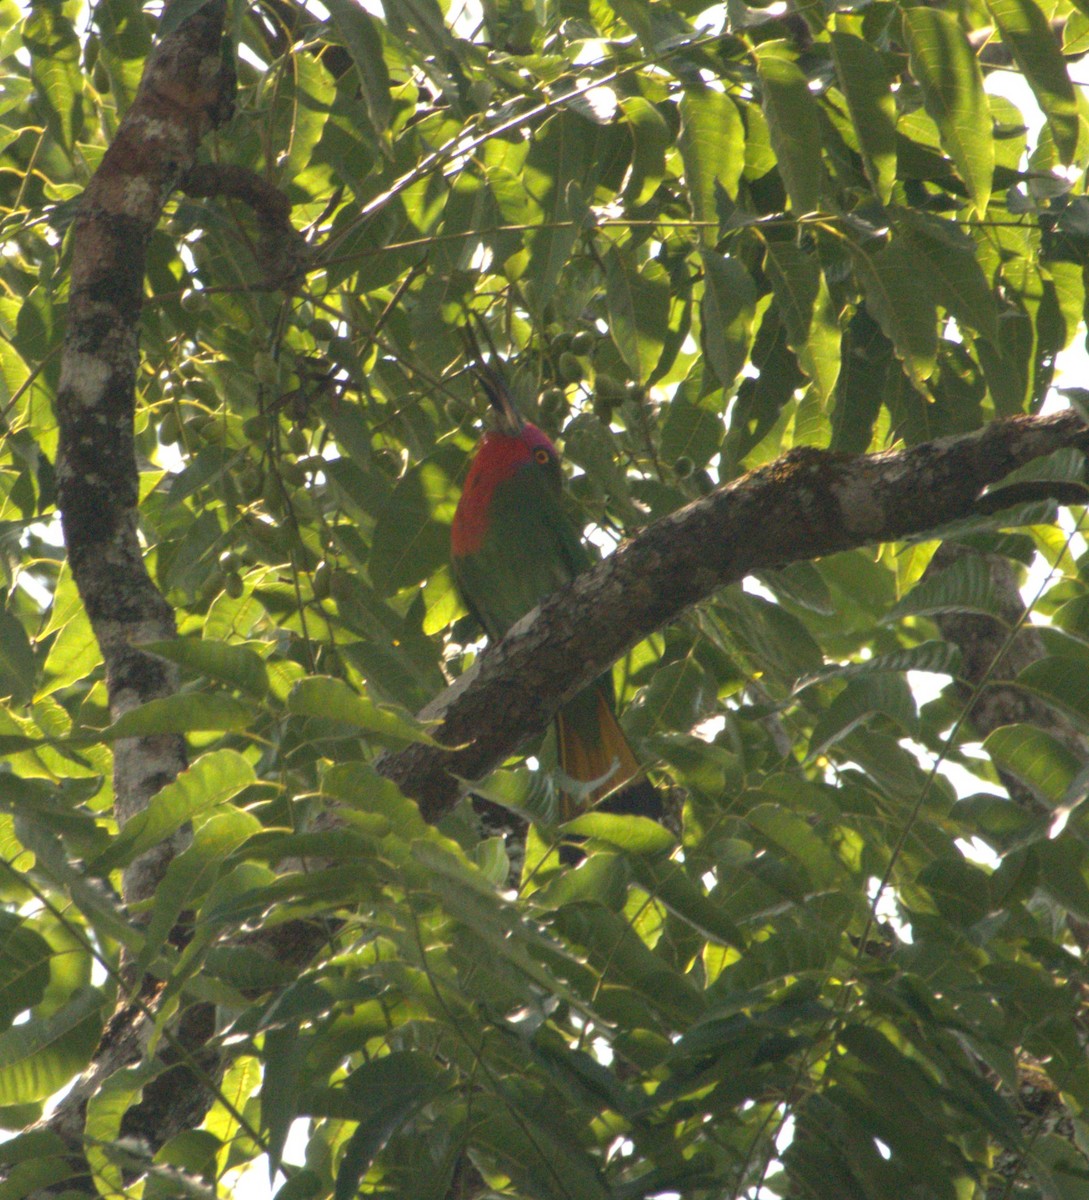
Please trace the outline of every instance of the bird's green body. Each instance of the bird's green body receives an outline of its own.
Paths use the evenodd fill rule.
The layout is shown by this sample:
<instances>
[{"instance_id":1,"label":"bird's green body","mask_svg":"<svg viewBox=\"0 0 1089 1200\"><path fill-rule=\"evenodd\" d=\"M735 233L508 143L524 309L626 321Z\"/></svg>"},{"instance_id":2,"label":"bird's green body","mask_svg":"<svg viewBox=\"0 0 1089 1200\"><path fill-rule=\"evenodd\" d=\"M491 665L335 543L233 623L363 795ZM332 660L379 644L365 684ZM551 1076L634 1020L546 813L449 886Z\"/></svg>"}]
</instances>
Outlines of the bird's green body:
<instances>
[{"instance_id":1,"label":"bird's green body","mask_svg":"<svg viewBox=\"0 0 1089 1200\"><path fill-rule=\"evenodd\" d=\"M469 471L451 530L452 567L462 596L491 639L496 640L545 597L589 567L591 560L562 504L562 476L558 455L547 435L519 417L501 383L490 373L482 378L500 417L500 427L484 435ZM573 780L592 785L595 799L640 775L638 763L617 722L612 676L608 672L562 707L556 718L561 771ZM617 810L655 816L661 807L655 790L641 778L609 803ZM563 815L573 815L568 803Z\"/></svg>"}]
</instances>

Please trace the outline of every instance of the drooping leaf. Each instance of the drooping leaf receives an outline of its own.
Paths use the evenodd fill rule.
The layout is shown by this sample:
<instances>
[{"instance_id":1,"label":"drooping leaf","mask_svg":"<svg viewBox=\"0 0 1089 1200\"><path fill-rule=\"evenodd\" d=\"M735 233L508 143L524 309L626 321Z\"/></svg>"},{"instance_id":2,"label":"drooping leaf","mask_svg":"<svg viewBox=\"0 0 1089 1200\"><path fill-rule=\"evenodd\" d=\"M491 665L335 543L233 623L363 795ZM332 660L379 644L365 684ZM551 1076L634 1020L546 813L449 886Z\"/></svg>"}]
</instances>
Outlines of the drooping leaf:
<instances>
[{"instance_id":1,"label":"drooping leaf","mask_svg":"<svg viewBox=\"0 0 1089 1200\"><path fill-rule=\"evenodd\" d=\"M779 168L796 217L817 210L822 193L824 170L821 155L821 131L818 111L804 74L794 59L794 48L786 41L766 41L757 47L757 66L763 93L763 108Z\"/></svg>"},{"instance_id":2,"label":"drooping leaf","mask_svg":"<svg viewBox=\"0 0 1089 1200\"><path fill-rule=\"evenodd\" d=\"M754 283L743 265L734 257L723 257L712 251L704 251L701 256L706 277L701 311L703 340L706 354L716 375L723 386L730 389L745 362L751 343L751 332L755 311L756 291Z\"/></svg>"},{"instance_id":3,"label":"drooping leaf","mask_svg":"<svg viewBox=\"0 0 1089 1200\"><path fill-rule=\"evenodd\" d=\"M957 17L942 10L925 7L914 7L903 10L904 31L910 48L912 67L922 89L926 110L940 129L943 148L949 153L981 217L986 213L991 193L994 164L994 147L991 120L979 64Z\"/></svg>"},{"instance_id":4,"label":"drooping leaf","mask_svg":"<svg viewBox=\"0 0 1089 1200\"><path fill-rule=\"evenodd\" d=\"M863 37L839 28L837 19L837 30L831 34L831 48L839 83L844 93L859 142L867 175L880 201L888 204L896 174L896 110L887 73L879 51Z\"/></svg>"},{"instance_id":5,"label":"drooping leaf","mask_svg":"<svg viewBox=\"0 0 1089 1200\"><path fill-rule=\"evenodd\" d=\"M107 997L98 988L85 988L75 995L66 1006L44 1020L33 1020L0 1033L0 1104L8 1105L48 1098L89 1062L98 1043L104 1024L104 1013Z\"/></svg>"},{"instance_id":6,"label":"drooping leaf","mask_svg":"<svg viewBox=\"0 0 1089 1200\"><path fill-rule=\"evenodd\" d=\"M651 375L662 353L668 317L670 288L665 270L653 260L637 268L624 251L613 249L606 255L606 295L610 318L610 333L635 381L644 381Z\"/></svg>"},{"instance_id":7,"label":"drooping leaf","mask_svg":"<svg viewBox=\"0 0 1089 1200\"><path fill-rule=\"evenodd\" d=\"M682 129L678 144L684 163L694 218L702 224L701 236L706 245L711 246L717 240L718 218L717 192L720 187L729 197L735 197L744 163L744 129L735 102L724 93L708 88L686 88L680 107Z\"/></svg>"},{"instance_id":8,"label":"drooping leaf","mask_svg":"<svg viewBox=\"0 0 1089 1200\"><path fill-rule=\"evenodd\" d=\"M353 691L343 681L328 677L310 676L296 683L287 699L287 709L296 715L307 716L342 722L356 727L386 744L399 745L409 742L431 743L431 739L425 731L391 706L379 706L368 697Z\"/></svg>"},{"instance_id":9,"label":"drooping leaf","mask_svg":"<svg viewBox=\"0 0 1089 1200\"><path fill-rule=\"evenodd\" d=\"M130 862L171 835L199 814L228 801L254 780L253 769L239 753L223 748L201 756L184 772L154 796L146 808L132 816L122 828L108 849L90 864L95 873L104 874Z\"/></svg>"},{"instance_id":10,"label":"drooping leaf","mask_svg":"<svg viewBox=\"0 0 1089 1200\"><path fill-rule=\"evenodd\" d=\"M1009 48L1045 115L1062 162L1068 165L1072 160L1078 143L1079 131L1078 108L1074 89L1066 69L1066 62L1045 14L1033 0L988 0L988 8L998 26L1003 41Z\"/></svg>"}]
</instances>

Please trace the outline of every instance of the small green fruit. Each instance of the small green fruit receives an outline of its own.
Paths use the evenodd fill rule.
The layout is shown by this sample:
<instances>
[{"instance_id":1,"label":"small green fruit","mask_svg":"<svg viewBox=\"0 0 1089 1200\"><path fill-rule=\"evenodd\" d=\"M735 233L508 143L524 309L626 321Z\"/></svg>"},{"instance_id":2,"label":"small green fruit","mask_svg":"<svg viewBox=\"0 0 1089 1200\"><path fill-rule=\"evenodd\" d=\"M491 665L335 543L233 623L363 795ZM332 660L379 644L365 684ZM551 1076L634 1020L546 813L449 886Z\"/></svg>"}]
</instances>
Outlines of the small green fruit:
<instances>
[{"instance_id":1,"label":"small green fruit","mask_svg":"<svg viewBox=\"0 0 1089 1200\"><path fill-rule=\"evenodd\" d=\"M559 378L564 384L572 384L580 381L583 377L583 367L573 352L565 352L559 356L558 366Z\"/></svg>"}]
</instances>

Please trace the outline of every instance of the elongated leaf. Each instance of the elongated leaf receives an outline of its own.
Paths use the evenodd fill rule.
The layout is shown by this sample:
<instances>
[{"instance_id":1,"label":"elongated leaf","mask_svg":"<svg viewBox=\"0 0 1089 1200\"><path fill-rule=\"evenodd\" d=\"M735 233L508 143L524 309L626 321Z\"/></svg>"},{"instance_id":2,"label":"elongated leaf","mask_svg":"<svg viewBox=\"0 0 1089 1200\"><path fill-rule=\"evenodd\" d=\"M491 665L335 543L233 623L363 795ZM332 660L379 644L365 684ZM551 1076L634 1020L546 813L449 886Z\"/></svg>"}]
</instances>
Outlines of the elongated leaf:
<instances>
[{"instance_id":1,"label":"elongated leaf","mask_svg":"<svg viewBox=\"0 0 1089 1200\"><path fill-rule=\"evenodd\" d=\"M1001 726L984 740L984 748L999 767L1009 771L1029 786L1048 804L1054 806L1060 804L1067 795L1070 784L1077 776L1081 763L1073 753L1044 730L1028 725Z\"/></svg>"},{"instance_id":2,"label":"elongated leaf","mask_svg":"<svg viewBox=\"0 0 1089 1200\"><path fill-rule=\"evenodd\" d=\"M0 1105L20 1104L49 1097L90 1061L102 1033L107 997L98 988L84 988L65 1006L46 1020L34 1020L0 1033Z\"/></svg>"},{"instance_id":3,"label":"elongated leaf","mask_svg":"<svg viewBox=\"0 0 1089 1200\"><path fill-rule=\"evenodd\" d=\"M201 638L180 638L167 641L144 643L140 647L206 677L228 685L257 698L265 696L268 690L268 673L264 661L255 651L249 648Z\"/></svg>"},{"instance_id":4,"label":"elongated leaf","mask_svg":"<svg viewBox=\"0 0 1089 1200\"><path fill-rule=\"evenodd\" d=\"M360 1179L381 1147L402 1123L423 1105L438 1096L446 1087L440 1066L426 1055L413 1051L398 1051L364 1064L351 1073L344 1086L351 1104L358 1116L358 1125L347 1144L338 1170L334 1194L335 1200L349 1200L356 1195Z\"/></svg>"},{"instance_id":5,"label":"elongated leaf","mask_svg":"<svg viewBox=\"0 0 1089 1200\"><path fill-rule=\"evenodd\" d=\"M928 280L919 273L918 264L909 247L901 239L893 239L889 244L874 253L870 247L852 247L857 271L865 292L867 308L892 343L908 377L920 388L933 372L936 363L937 337L935 300Z\"/></svg>"},{"instance_id":6,"label":"elongated leaf","mask_svg":"<svg viewBox=\"0 0 1089 1200\"><path fill-rule=\"evenodd\" d=\"M662 352L669 314L670 292L669 279L663 267L655 261L650 261L637 268L627 252L611 248L606 257L606 296L610 319L610 333L634 379L639 382L648 379L657 364Z\"/></svg>"},{"instance_id":7,"label":"elongated leaf","mask_svg":"<svg viewBox=\"0 0 1089 1200\"><path fill-rule=\"evenodd\" d=\"M253 816L244 812L229 809L212 817L196 832L192 844L170 862L163 880L155 894L145 944L135 965L143 973L150 968L184 911L193 909L217 880L225 859L247 840L260 831L260 824ZM176 987L182 974L179 970L171 980L172 989ZM206 928L201 931L201 938L211 937L210 931Z\"/></svg>"},{"instance_id":8,"label":"elongated leaf","mask_svg":"<svg viewBox=\"0 0 1089 1200\"><path fill-rule=\"evenodd\" d=\"M879 714L886 716L900 725L907 734L915 731L917 716L908 686L902 675L891 673L880 673L851 680L822 715L813 729L808 756L814 757L826 751L831 745L845 737L860 724Z\"/></svg>"},{"instance_id":9,"label":"elongated leaf","mask_svg":"<svg viewBox=\"0 0 1089 1200\"><path fill-rule=\"evenodd\" d=\"M752 328L755 312L756 290L751 277L739 260L705 250L701 255L705 273L705 281L702 308L702 333L705 352L717 377L724 387L731 388L747 358L752 338Z\"/></svg>"},{"instance_id":10,"label":"elongated leaf","mask_svg":"<svg viewBox=\"0 0 1089 1200\"><path fill-rule=\"evenodd\" d=\"M363 6L348 0L332 0L326 7L336 25L353 60L371 121L380 133L388 127L391 111L390 78L383 54L382 41L377 22Z\"/></svg>"},{"instance_id":11,"label":"elongated leaf","mask_svg":"<svg viewBox=\"0 0 1089 1200\"><path fill-rule=\"evenodd\" d=\"M599 811L582 814L566 824L565 828L578 835L600 839L636 855L659 854L669 850L676 844L673 836L655 821L640 817L624 816Z\"/></svg>"},{"instance_id":12,"label":"elongated leaf","mask_svg":"<svg viewBox=\"0 0 1089 1200\"><path fill-rule=\"evenodd\" d=\"M0 911L0 1028L7 1028L18 1014L38 1004L41 1000L50 979L50 961L54 952L48 941L35 930L29 920L5 911Z\"/></svg>"},{"instance_id":13,"label":"elongated leaf","mask_svg":"<svg viewBox=\"0 0 1089 1200\"><path fill-rule=\"evenodd\" d=\"M961 652L958 647L950 643L939 641L928 641L915 646L872 657L864 661L831 665L799 680L795 688L796 693L816 683L833 678L854 678L876 672L896 672L917 671L951 675L956 673L960 663Z\"/></svg>"},{"instance_id":14,"label":"elongated leaf","mask_svg":"<svg viewBox=\"0 0 1089 1200\"><path fill-rule=\"evenodd\" d=\"M943 147L949 154L968 189L979 216L985 215L991 192L995 157L991 119L980 68L974 52L956 15L932 7L913 7L903 10L904 29L910 49L912 67L922 89L926 110L939 128Z\"/></svg>"},{"instance_id":15,"label":"elongated leaf","mask_svg":"<svg viewBox=\"0 0 1089 1200\"><path fill-rule=\"evenodd\" d=\"M734 102L722 92L706 88L687 88L681 101L682 129L679 142L694 218L703 224L701 235L706 246L714 245L718 237L718 214L717 189L721 188L731 198L736 197L738 185L745 161L745 132L740 115Z\"/></svg>"},{"instance_id":16,"label":"elongated leaf","mask_svg":"<svg viewBox=\"0 0 1089 1200\"><path fill-rule=\"evenodd\" d=\"M181 693L150 701L125 713L99 736L109 740L167 733L239 730L245 729L254 724L256 711L251 705L218 693Z\"/></svg>"},{"instance_id":17,"label":"elongated leaf","mask_svg":"<svg viewBox=\"0 0 1089 1200\"><path fill-rule=\"evenodd\" d=\"M381 594L388 594L421 581L449 559L449 527L456 505L455 475L465 465L463 456L448 445L408 471L398 483L380 513L372 537L368 567L372 583Z\"/></svg>"},{"instance_id":18,"label":"elongated leaf","mask_svg":"<svg viewBox=\"0 0 1089 1200\"><path fill-rule=\"evenodd\" d=\"M34 692L36 676L36 662L25 630L16 617L4 607L0 605L0 688L4 693L26 701Z\"/></svg>"},{"instance_id":19,"label":"elongated leaf","mask_svg":"<svg viewBox=\"0 0 1089 1200\"><path fill-rule=\"evenodd\" d=\"M647 202L657 189L666 173L666 152L673 140L670 128L655 106L640 96L626 96L621 101L621 110L629 125L634 145L630 176L624 192L637 207ZM691 185L693 175L686 166L686 174Z\"/></svg>"},{"instance_id":20,"label":"elongated leaf","mask_svg":"<svg viewBox=\"0 0 1089 1200\"><path fill-rule=\"evenodd\" d=\"M1086 671L1084 662L1077 659L1052 656L1040 659L1028 666L1017 678L1017 686L1025 688L1044 699L1061 707L1076 717L1084 724L1089 723L1089 675Z\"/></svg>"},{"instance_id":21,"label":"elongated leaf","mask_svg":"<svg viewBox=\"0 0 1089 1200\"><path fill-rule=\"evenodd\" d=\"M130 862L168 837L201 813L230 800L254 780L253 768L234 750L222 749L203 755L185 771L153 797L146 808L129 819L107 850L90 864L90 869L97 874L104 874Z\"/></svg>"},{"instance_id":22,"label":"elongated leaf","mask_svg":"<svg viewBox=\"0 0 1089 1200\"><path fill-rule=\"evenodd\" d=\"M1052 31L1047 16L1033 0L987 0L987 6L999 29L1004 43L1008 46L1044 113L1061 160L1065 164L1071 163L1077 146L1079 131L1078 108L1074 89L1067 72L1065 58Z\"/></svg>"},{"instance_id":23,"label":"elongated leaf","mask_svg":"<svg viewBox=\"0 0 1089 1200\"><path fill-rule=\"evenodd\" d=\"M946 611L979 612L1002 620L1004 615L1001 603L996 595L986 562L978 556L964 556L957 559L950 567L935 575L921 580L888 614L888 620L898 620L905 616L924 615Z\"/></svg>"},{"instance_id":24,"label":"elongated leaf","mask_svg":"<svg viewBox=\"0 0 1089 1200\"><path fill-rule=\"evenodd\" d=\"M837 30L831 34L831 48L839 83L847 102L868 178L881 203L889 203L896 174L896 110L887 72L880 54L867 40L852 33Z\"/></svg>"},{"instance_id":25,"label":"elongated leaf","mask_svg":"<svg viewBox=\"0 0 1089 1200\"><path fill-rule=\"evenodd\" d=\"M788 343L795 352L803 368L815 384L822 400L827 400L834 388L840 369L840 332L829 293L815 255L807 254L792 242L768 242L766 263L788 336Z\"/></svg>"},{"instance_id":26,"label":"elongated leaf","mask_svg":"<svg viewBox=\"0 0 1089 1200\"><path fill-rule=\"evenodd\" d=\"M702 467L719 451L724 431L722 414L718 406L710 401L696 405L678 394L669 404L661 434L661 452L666 461L673 462L683 456L690 459L695 467Z\"/></svg>"},{"instance_id":27,"label":"elongated leaf","mask_svg":"<svg viewBox=\"0 0 1089 1200\"><path fill-rule=\"evenodd\" d=\"M893 217L899 239L904 243L907 256L915 262L917 272L925 274L933 295L958 321L993 341L998 339L998 317L996 300L979 264L974 241L956 224L926 213L900 208Z\"/></svg>"},{"instance_id":28,"label":"elongated leaf","mask_svg":"<svg viewBox=\"0 0 1089 1200\"><path fill-rule=\"evenodd\" d=\"M287 709L294 714L344 722L356 727L385 744L402 745L409 742L432 744L431 737L405 714L390 706L379 706L366 696L354 691L344 681L324 676L309 676L296 683L288 697Z\"/></svg>"},{"instance_id":29,"label":"elongated leaf","mask_svg":"<svg viewBox=\"0 0 1089 1200\"><path fill-rule=\"evenodd\" d=\"M794 213L799 216L818 209L823 186L824 170L821 155L821 126L815 100L809 90L807 79L793 58L793 45L784 41L768 41L757 46L757 65L762 87L762 107L768 122L772 145Z\"/></svg>"},{"instance_id":30,"label":"elongated leaf","mask_svg":"<svg viewBox=\"0 0 1089 1200\"><path fill-rule=\"evenodd\" d=\"M635 876L647 892L683 921L689 924L704 937L718 944L743 948L745 940L739 929L712 897L708 896L686 873L682 865L672 861L641 859L633 864Z\"/></svg>"}]
</instances>

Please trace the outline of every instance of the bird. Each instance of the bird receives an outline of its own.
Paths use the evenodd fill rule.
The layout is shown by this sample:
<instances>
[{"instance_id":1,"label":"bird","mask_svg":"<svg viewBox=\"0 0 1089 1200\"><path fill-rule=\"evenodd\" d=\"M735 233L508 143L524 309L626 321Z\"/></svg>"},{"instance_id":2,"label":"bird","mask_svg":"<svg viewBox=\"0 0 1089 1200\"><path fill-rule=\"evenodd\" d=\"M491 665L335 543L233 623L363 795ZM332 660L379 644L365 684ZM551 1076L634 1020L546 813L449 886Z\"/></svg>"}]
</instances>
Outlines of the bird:
<instances>
[{"instance_id":1,"label":"bird","mask_svg":"<svg viewBox=\"0 0 1089 1200\"><path fill-rule=\"evenodd\" d=\"M467 608L493 642L549 594L591 566L591 558L562 503L563 478L559 454L549 437L518 412L492 347L491 361L485 364L475 337L466 331L473 371L495 413L494 427L483 434L467 474L451 526L451 562L455 582ZM647 779L617 719L614 683L610 670L571 699L555 714L559 768L568 779L595 787L579 791L585 803L599 802L606 812L659 818L663 812L659 792ZM567 821L579 811L574 798L565 792L560 801L560 818Z\"/></svg>"}]
</instances>

